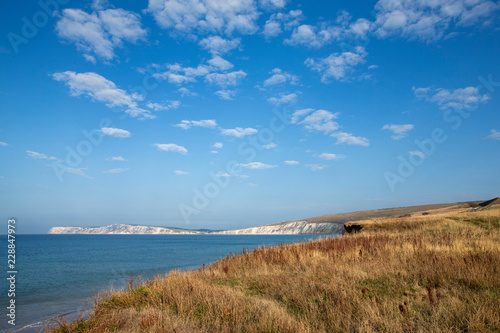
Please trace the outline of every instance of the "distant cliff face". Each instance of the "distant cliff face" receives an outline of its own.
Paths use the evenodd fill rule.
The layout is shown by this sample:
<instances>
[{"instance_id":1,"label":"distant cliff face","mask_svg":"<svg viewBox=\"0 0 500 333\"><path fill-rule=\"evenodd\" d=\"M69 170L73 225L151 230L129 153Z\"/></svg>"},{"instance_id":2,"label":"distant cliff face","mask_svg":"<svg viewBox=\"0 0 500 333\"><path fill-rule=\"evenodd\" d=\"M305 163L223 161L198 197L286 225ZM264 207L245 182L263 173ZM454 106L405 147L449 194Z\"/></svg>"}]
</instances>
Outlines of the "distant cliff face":
<instances>
[{"instance_id":1,"label":"distant cliff face","mask_svg":"<svg viewBox=\"0 0 500 333\"><path fill-rule=\"evenodd\" d=\"M162 227L144 226L135 226L123 224L115 224L111 225L102 227L54 227L49 230L48 234L202 234L202 232L187 230L174 229Z\"/></svg>"},{"instance_id":2,"label":"distant cliff face","mask_svg":"<svg viewBox=\"0 0 500 333\"><path fill-rule=\"evenodd\" d=\"M261 226L242 229L214 232L216 234L340 234L344 231L342 225L334 223L311 223L304 221L295 221L293 222Z\"/></svg>"},{"instance_id":3,"label":"distant cliff face","mask_svg":"<svg viewBox=\"0 0 500 333\"><path fill-rule=\"evenodd\" d=\"M175 229L162 227L144 226L135 226L123 224L117 224L101 227L54 227L49 230L48 234L292 234L340 234L344 231L342 225L334 223L309 223L305 221L295 221L286 223L260 226L251 228L213 232L204 232L191 230Z\"/></svg>"}]
</instances>

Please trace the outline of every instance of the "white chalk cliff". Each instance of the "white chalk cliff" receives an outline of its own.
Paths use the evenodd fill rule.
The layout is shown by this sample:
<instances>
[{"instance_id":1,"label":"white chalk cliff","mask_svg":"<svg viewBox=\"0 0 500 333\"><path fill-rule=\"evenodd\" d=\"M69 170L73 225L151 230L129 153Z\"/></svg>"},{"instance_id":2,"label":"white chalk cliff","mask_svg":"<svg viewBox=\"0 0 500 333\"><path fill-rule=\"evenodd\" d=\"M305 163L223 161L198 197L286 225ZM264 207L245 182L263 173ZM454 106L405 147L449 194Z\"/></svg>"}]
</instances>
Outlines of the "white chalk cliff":
<instances>
[{"instance_id":1,"label":"white chalk cliff","mask_svg":"<svg viewBox=\"0 0 500 333\"><path fill-rule=\"evenodd\" d=\"M294 221L260 226L242 229L208 232L161 227L147 226L140 226L121 224L116 224L100 227L54 227L49 230L48 234L228 234L284 234L338 234L342 233L343 228L341 224L333 223L314 223L303 221Z\"/></svg>"},{"instance_id":2,"label":"white chalk cliff","mask_svg":"<svg viewBox=\"0 0 500 333\"><path fill-rule=\"evenodd\" d=\"M48 234L203 234L203 232L195 231L193 230L177 229L163 227L145 226L141 226L121 224L114 224L109 226L97 227L54 227L49 230Z\"/></svg>"},{"instance_id":3,"label":"white chalk cliff","mask_svg":"<svg viewBox=\"0 0 500 333\"><path fill-rule=\"evenodd\" d=\"M333 223L318 223L302 221L292 221L283 223L266 225L242 229L214 232L214 234L341 234L343 231L343 227L341 224Z\"/></svg>"}]
</instances>

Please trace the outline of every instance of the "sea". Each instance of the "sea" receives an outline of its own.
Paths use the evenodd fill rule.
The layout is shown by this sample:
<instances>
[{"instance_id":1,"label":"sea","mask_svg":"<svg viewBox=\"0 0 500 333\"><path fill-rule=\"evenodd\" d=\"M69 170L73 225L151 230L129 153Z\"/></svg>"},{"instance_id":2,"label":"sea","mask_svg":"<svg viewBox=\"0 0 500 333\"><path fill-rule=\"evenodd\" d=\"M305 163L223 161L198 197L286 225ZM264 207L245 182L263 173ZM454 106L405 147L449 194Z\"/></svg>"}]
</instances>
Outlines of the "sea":
<instances>
[{"instance_id":1,"label":"sea","mask_svg":"<svg viewBox=\"0 0 500 333\"><path fill-rule=\"evenodd\" d=\"M153 277L157 274L164 275L172 270L193 270L230 254L234 254L264 246L270 246L310 240L326 236L312 235L112 235L47 235L16 235L16 260L15 301L15 326L8 323L9 303L11 299L8 295L10 284L8 280L7 254L8 246L6 235L0 235L0 247L5 255L2 275L0 305L0 332L36 332L41 327L60 315L66 314L70 319L90 308L95 293L104 290L126 288L128 281L140 277L144 279Z\"/></svg>"}]
</instances>

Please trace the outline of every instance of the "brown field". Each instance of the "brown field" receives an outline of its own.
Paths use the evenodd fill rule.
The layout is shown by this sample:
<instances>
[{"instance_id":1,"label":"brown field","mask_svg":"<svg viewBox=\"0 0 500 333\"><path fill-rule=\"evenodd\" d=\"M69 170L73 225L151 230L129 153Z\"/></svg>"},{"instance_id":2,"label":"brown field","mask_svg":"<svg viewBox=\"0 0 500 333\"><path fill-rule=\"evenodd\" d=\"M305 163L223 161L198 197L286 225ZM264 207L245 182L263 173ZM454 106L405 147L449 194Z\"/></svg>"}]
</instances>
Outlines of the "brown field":
<instances>
[{"instance_id":1,"label":"brown field","mask_svg":"<svg viewBox=\"0 0 500 333\"><path fill-rule=\"evenodd\" d=\"M251 252L226 257L199 270L186 272L174 271L167 275L138 283L131 283L128 291L109 291L96 295L93 313L87 319L74 322L60 321L57 327L45 327L45 332L500 332L500 205L472 210L463 206L426 215L356 221L363 227L360 232L344 236L269 248L261 248Z\"/></svg>"},{"instance_id":2,"label":"brown field","mask_svg":"<svg viewBox=\"0 0 500 333\"><path fill-rule=\"evenodd\" d=\"M476 202L468 202L464 203L431 204L415 206L392 208L381 209L360 211L343 213L330 214L308 218L300 220L281 222L270 224L271 225L276 225L298 221L304 221L312 223L334 223L343 224L352 221L397 217L410 214L416 214L429 211L436 212L440 210L448 210L455 211L460 208L466 208L476 204Z\"/></svg>"}]
</instances>

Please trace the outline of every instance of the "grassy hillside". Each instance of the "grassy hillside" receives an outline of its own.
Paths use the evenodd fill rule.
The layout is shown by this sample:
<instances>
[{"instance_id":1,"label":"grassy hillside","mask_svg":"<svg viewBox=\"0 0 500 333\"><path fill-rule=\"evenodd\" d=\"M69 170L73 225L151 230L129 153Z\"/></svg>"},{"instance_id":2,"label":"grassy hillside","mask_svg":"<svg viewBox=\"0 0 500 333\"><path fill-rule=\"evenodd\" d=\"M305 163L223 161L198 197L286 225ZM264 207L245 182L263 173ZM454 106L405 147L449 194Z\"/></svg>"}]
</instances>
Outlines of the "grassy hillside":
<instances>
[{"instance_id":1,"label":"grassy hillside","mask_svg":"<svg viewBox=\"0 0 500 333\"><path fill-rule=\"evenodd\" d=\"M129 291L107 292L97 295L94 312L87 320L70 323L61 322L58 327L46 328L48 332L401 332L500 332L500 205L470 212L468 207L442 213L355 222L363 227L360 232L335 239L326 239L270 248L263 248L239 255L230 256L196 271L176 272L131 286Z\"/></svg>"}]
</instances>

